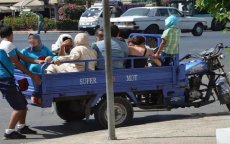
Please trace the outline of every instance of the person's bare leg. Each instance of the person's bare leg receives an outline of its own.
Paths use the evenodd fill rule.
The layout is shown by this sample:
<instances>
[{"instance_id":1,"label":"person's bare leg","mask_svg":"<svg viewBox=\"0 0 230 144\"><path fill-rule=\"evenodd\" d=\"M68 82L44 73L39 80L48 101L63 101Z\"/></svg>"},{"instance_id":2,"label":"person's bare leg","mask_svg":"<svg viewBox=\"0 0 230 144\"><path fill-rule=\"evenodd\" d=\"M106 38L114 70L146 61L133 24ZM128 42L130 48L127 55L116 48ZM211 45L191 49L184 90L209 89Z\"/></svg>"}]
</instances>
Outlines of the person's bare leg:
<instances>
[{"instance_id":1,"label":"person's bare leg","mask_svg":"<svg viewBox=\"0 0 230 144\"><path fill-rule=\"evenodd\" d=\"M26 136L21 134L18 132L17 132L15 128L17 123L18 123L19 119L21 119L23 112L24 111L18 110L20 111L16 111L14 110L11 115L8 126L8 129L5 129L5 131L3 139L25 139L26 137Z\"/></svg>"},{"instance_id":2,"label":"person's bare leg","mask_svg":"<svg viewBox=\"0 0 230 144\"><path fill-rule=\"evenodd\" d=\"M22 110L22 113L20 118L18 122L20 124L25 124L27 112L27 108L26 110Z\"/></svg>"},{"instance_id":3,"label":"person's bare leg","mask_svg":"<svg viewBox=\"0 0 230 144\"><path fill-rule=\"evenodd\" d=\"M22 115L22 111L13 111L10 118L8 126L8 129L15 129L15 127Z\"/></svg>"},{"instance_id":4,"label":"person's bare leg","mask_svg":"<svg viewBox=\"0 0 230 144\"><path fill-rule=\"evenodd\" d=\"M18 122L17 128L17 132L21 133L22 134L37 134L37 131L35 131L31 129L27 126L26 126L25 122L26 122L27 109L26 109L22 111L22 114Z\"/></svg>"}]
</instances>

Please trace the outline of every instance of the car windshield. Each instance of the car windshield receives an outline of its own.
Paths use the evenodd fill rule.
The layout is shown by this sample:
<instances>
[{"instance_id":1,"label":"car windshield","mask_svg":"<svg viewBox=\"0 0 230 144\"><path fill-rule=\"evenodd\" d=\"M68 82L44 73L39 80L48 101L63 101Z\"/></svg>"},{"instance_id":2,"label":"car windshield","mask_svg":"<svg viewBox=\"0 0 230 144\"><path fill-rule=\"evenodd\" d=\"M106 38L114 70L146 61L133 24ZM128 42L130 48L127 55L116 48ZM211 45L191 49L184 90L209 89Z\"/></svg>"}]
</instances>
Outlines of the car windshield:
<instances>
[{"instance_id":1,"label":"car windshield","mask_svg":"<svg viewBox=\"0 0 230 144\"><path fill-rule=\"evenodd\" d=\"M129 16L147 16L149 12L149 9L143 8L134 8L136 9L131 9L125 12L122 16L122 17Z\"/></svg>"},{"instance_id":2,"label":"car windshield","mask_svg":"<svg viewBox=\"0 0 230 144\"><path fill-rule=\"evenodd\" d=\"M82 17L88 17L99 16L101 12L101 8L90 8L86 10L82 15Z\"/></svg>"}]
</instances>

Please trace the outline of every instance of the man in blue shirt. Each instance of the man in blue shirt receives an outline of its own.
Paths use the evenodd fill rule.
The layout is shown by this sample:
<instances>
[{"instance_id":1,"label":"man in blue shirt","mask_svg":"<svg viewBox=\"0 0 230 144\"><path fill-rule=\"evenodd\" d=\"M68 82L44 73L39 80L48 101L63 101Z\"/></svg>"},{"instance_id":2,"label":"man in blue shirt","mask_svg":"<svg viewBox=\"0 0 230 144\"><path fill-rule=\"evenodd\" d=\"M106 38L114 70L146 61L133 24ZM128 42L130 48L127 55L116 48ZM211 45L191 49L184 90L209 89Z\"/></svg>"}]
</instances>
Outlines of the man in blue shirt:
<instances>
[{"instance_id":1,"label":"man in blue shirt","mask_svg":"<svg viewBox=\"0 0 230 144\"><path fill-rule=\"evenodd\" d=\"M41 84L41 80L40 77L34 74L24 67L22 63L21 63L19 59L21 59L31 63L35 63L40 64L44 62L40 60L36 60L21 54L12 43L13 39L13 32L11 27L9 26L1 26L0 29L0 35L2 39L1 43L0 44L0 62L1 60L0 67L0 90L3 95L6 99L9 104L13 109L14 110L11 116L8 126L9 127L5 130L4 139L22 139L26 138L26 136L22 134L36 134L37 132L32 130L27 126L25 124L26 115L27 111L27 102L25 98L21 92L18 88L15 83L15 80L13 76L14 72L14 65L18 68L23 72L31 77L37 84ZM15 131L15 129L16 124L17 125L17 129Z\"/></svg>"},{"instance_id":2,"label":"man in blue shirt","mask_svg":"<svg viewBox=\"0 0 230 144\"><path fill-rule=\"evenodd\" d=\"M116 25L112 25L111 28L111 39L112 57L115 58L124 58L128 57L128 47L126 43L120 38L119 37L119 29ZM92 48L96 50L98 59L104 59L105 57L105 49L106 49L104 44L104 40L103 40L95 43L92 47ZM113 68L117 69L124 68L125 68L125 60L120 60L118 61L114 60L113 63ZM104 61L98 61L97 66L98 69L103 69L105 68L105 64Z\"/></svg>"}]
</instances>

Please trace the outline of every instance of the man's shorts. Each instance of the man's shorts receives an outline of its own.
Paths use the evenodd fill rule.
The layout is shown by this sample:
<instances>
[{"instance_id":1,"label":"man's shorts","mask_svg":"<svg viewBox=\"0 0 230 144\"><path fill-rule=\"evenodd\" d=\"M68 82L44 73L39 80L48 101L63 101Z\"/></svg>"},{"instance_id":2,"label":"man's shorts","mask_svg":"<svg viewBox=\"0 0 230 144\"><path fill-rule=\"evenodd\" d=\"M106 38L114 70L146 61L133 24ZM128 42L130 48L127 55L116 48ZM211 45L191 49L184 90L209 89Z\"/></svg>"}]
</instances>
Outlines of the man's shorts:
<instances>
[{"instance_id":1,"label":"man's shorts","mask_svg":"<svg viewBox=\"0 0 230 144\"><path fill-rule=\"evenodd\" d=\"M27 109L27 104L28 104L25 98L21 92L18 88L15 83L15 80L12 78L2 78L4 79L0 79L0 91L2 92L4 99L5 97L7 101L11 107L15 110L23 110Z\"/></svg>"}]
</instances>

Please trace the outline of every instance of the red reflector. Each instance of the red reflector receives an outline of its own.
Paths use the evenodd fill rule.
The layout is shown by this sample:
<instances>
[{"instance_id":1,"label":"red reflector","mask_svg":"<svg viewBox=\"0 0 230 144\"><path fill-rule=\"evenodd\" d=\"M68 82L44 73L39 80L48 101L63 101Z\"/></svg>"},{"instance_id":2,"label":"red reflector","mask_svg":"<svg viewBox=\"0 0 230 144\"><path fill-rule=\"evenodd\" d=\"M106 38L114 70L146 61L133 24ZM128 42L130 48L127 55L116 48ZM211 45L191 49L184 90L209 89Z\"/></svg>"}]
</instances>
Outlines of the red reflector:
<instances>
[{"instance_id":1,"label":"red reflector","mask_svg":"<svg viewBox=\"0 0 230 144\"><path fill-rule=\"evenodd\" d=\"M31 97L31 102L37 104L41 104L42 103L42 99L40 98L35 97Z\"/></svg>"}]
</instances>

